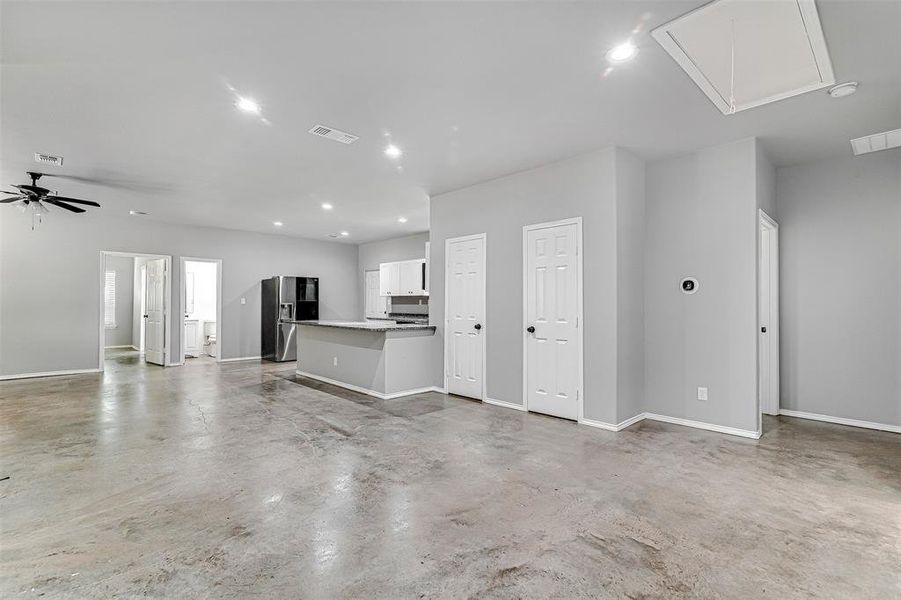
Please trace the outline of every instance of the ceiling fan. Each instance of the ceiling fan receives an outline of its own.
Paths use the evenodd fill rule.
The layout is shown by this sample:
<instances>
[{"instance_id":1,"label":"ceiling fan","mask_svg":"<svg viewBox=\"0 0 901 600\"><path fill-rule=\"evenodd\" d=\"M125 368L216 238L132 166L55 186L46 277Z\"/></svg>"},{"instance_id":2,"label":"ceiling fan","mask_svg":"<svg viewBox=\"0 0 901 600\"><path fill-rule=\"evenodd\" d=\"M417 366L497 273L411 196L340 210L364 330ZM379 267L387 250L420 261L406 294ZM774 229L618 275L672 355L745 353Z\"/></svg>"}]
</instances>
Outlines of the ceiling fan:
<instances>
[{"instance_id":1,"label":"ceiling fan","mask_svg":"<svg viewBox=\"0 0 901 600\"><path fill-rule=\"evenodd\" d=\"M36 225L41 223L42 216L48 212L48 204L75 213L84 213L86 210L72 204L79 204L94 207L101 207L98 203L91 201L59 196L47 188L38 186L37 182L44 174L36 172L26 172L32 180L32 184L13 185L18 191L0 191L0 193L13 195L12 197L0 199L0 204L14 203L24 212L30 208L32 215L32 231Z\"/></svg>"}]
</instances>

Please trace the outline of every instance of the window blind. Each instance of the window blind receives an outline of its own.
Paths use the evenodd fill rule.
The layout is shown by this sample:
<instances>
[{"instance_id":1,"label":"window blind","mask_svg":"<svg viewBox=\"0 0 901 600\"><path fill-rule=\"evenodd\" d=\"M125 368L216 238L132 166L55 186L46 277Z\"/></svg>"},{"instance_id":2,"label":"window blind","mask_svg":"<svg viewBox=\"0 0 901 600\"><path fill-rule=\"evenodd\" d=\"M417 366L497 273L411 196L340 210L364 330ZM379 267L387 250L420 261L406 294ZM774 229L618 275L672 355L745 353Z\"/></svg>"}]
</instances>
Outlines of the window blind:
<instances>
[{"instance_id":1,"label":"window blind","mask_svg":"<svg viewBox=\"0 0 901 600\"><path fill-rule=\"evenodd\" d=\"M105 328L117 328L116 317L116 275L115 271L106 271L104 283L104 322Z\"/></svg>"}]
</instances>

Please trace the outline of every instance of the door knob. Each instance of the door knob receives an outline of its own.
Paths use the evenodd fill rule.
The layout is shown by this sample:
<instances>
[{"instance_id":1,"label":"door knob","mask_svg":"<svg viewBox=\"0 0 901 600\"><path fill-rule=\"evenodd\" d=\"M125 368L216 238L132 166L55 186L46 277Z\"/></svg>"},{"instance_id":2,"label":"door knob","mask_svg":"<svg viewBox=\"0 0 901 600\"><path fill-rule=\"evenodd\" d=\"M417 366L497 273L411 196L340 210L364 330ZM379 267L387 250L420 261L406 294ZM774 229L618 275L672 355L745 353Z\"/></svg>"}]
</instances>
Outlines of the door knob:
<instances>
[{"instance_id":1,"label":"door knob","mask_svg":"<svg viewBox=\"0 0 901 600\"><path fill-rule=\"evenodd\" d=\"M482 325L478 323L474 325L474 329L479 330L481 330L482 326Z\"/></svg>"},{"instance_id":2,"label":"door knob","mask_svg":"<svg viewBox=\"0 0 901 600\"><path fill-rule=\"evenodd\" d=\"M766 326L762 326L764 327L761 327L761 332L766 334L767 330Z\"/></svg>"},{"instance_id":3,"label":"door knob","mask_svg":"<svg viewBox=\"0 0 901 600\"><path fill-rule=\"evenodd\" d=\"M530 325L526 330L529 333L534 333L535 331L535 327Z\"/></svg>"},{"instance_id":4,"label":"door knob","mask_svg":"<svg viewBox=\"0 0 901 600\"><path fill-rule=\"evenodd\" d=\"M145 314L144 313L143 318L149 318L149 314Z\"/></svg>"}]
</instances>

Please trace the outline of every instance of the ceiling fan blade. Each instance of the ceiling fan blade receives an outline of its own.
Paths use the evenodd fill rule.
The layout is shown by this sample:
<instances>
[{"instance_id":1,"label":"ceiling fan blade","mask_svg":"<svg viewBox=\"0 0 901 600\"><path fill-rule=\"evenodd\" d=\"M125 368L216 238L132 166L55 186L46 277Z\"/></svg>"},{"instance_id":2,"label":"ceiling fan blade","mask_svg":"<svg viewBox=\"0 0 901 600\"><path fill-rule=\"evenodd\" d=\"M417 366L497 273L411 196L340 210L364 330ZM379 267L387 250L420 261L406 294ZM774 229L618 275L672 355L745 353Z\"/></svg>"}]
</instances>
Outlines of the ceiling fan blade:
<instances>
[{"instance_id":1,"label":"ceiling fan blade","mask_svg":"<svg viewBox=\"0 0 901 600\"><path fill-rule=\"evenodd\" d=\"M16 197L0 199L0 203L10 203L22 200L26 198L26 196L22 195Z\"/></svg>"},{"instance_id":2,"label":"ceiling fan blade","mask_svg":"<svg viewBox=\"0 0 901 600\"><path fill-rule=\"evenodd\" d=\"M41 201L76 213L82 213L86 212L85 209L79 208L52 198L46 198Z\"/></svg>"},{"instance_id":3,"label":"ceiling fan blade","mask_svg":"<svg viewBox=\"0 0 901 600\"><path fill-rule=\"evenodd\" d=\"M20 191L16 191L14 192L12 191L0 190L0 193L11 194L15 195L19 195L23 192Z\"/></svg>"},{"instance_id":4,"label":"ceiling fan blade","mask_svg":"<svg viewBox=\"0 0 901 600\"><path fill-rule=\"evenodd\" d=\"M23 184L21 185L12 185L20 190L40 195L44 195L49 194L50 190L45 188L29 184Z\"/></svg>"},{"instance_id":5,"label":"ceiling fan blade","mask_svg":"<svg viewBox=\"0 0 901 600\"><path fill-rule=\"evenodd\" d=\"M96 202L60 196L49 196L48 199L58 200L73 203L86 205L96 207L100 207L100 204Z\"/></svg>"}]
</instances>

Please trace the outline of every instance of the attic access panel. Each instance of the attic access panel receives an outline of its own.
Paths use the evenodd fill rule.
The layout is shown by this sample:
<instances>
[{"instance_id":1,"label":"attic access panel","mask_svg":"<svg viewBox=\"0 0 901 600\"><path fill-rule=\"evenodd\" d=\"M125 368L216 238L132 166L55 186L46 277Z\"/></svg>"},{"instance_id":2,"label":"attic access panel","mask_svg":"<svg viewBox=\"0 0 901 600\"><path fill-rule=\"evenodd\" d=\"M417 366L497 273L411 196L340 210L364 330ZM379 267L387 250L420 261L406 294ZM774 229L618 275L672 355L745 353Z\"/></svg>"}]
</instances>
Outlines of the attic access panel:
<instances>
[{"instance_id":1,"label":"attic access panel","mask_svg":"<svg viewBox=\"0 0 901 600\"><path fill-rule=\"evenodd\" d=\"M717 0L654 29L652 35L724 114L730 114L832 85L835 81L831 62L814 0ZM732 105L734 72L734 111Z\"/></svg>"}]
</instances>

